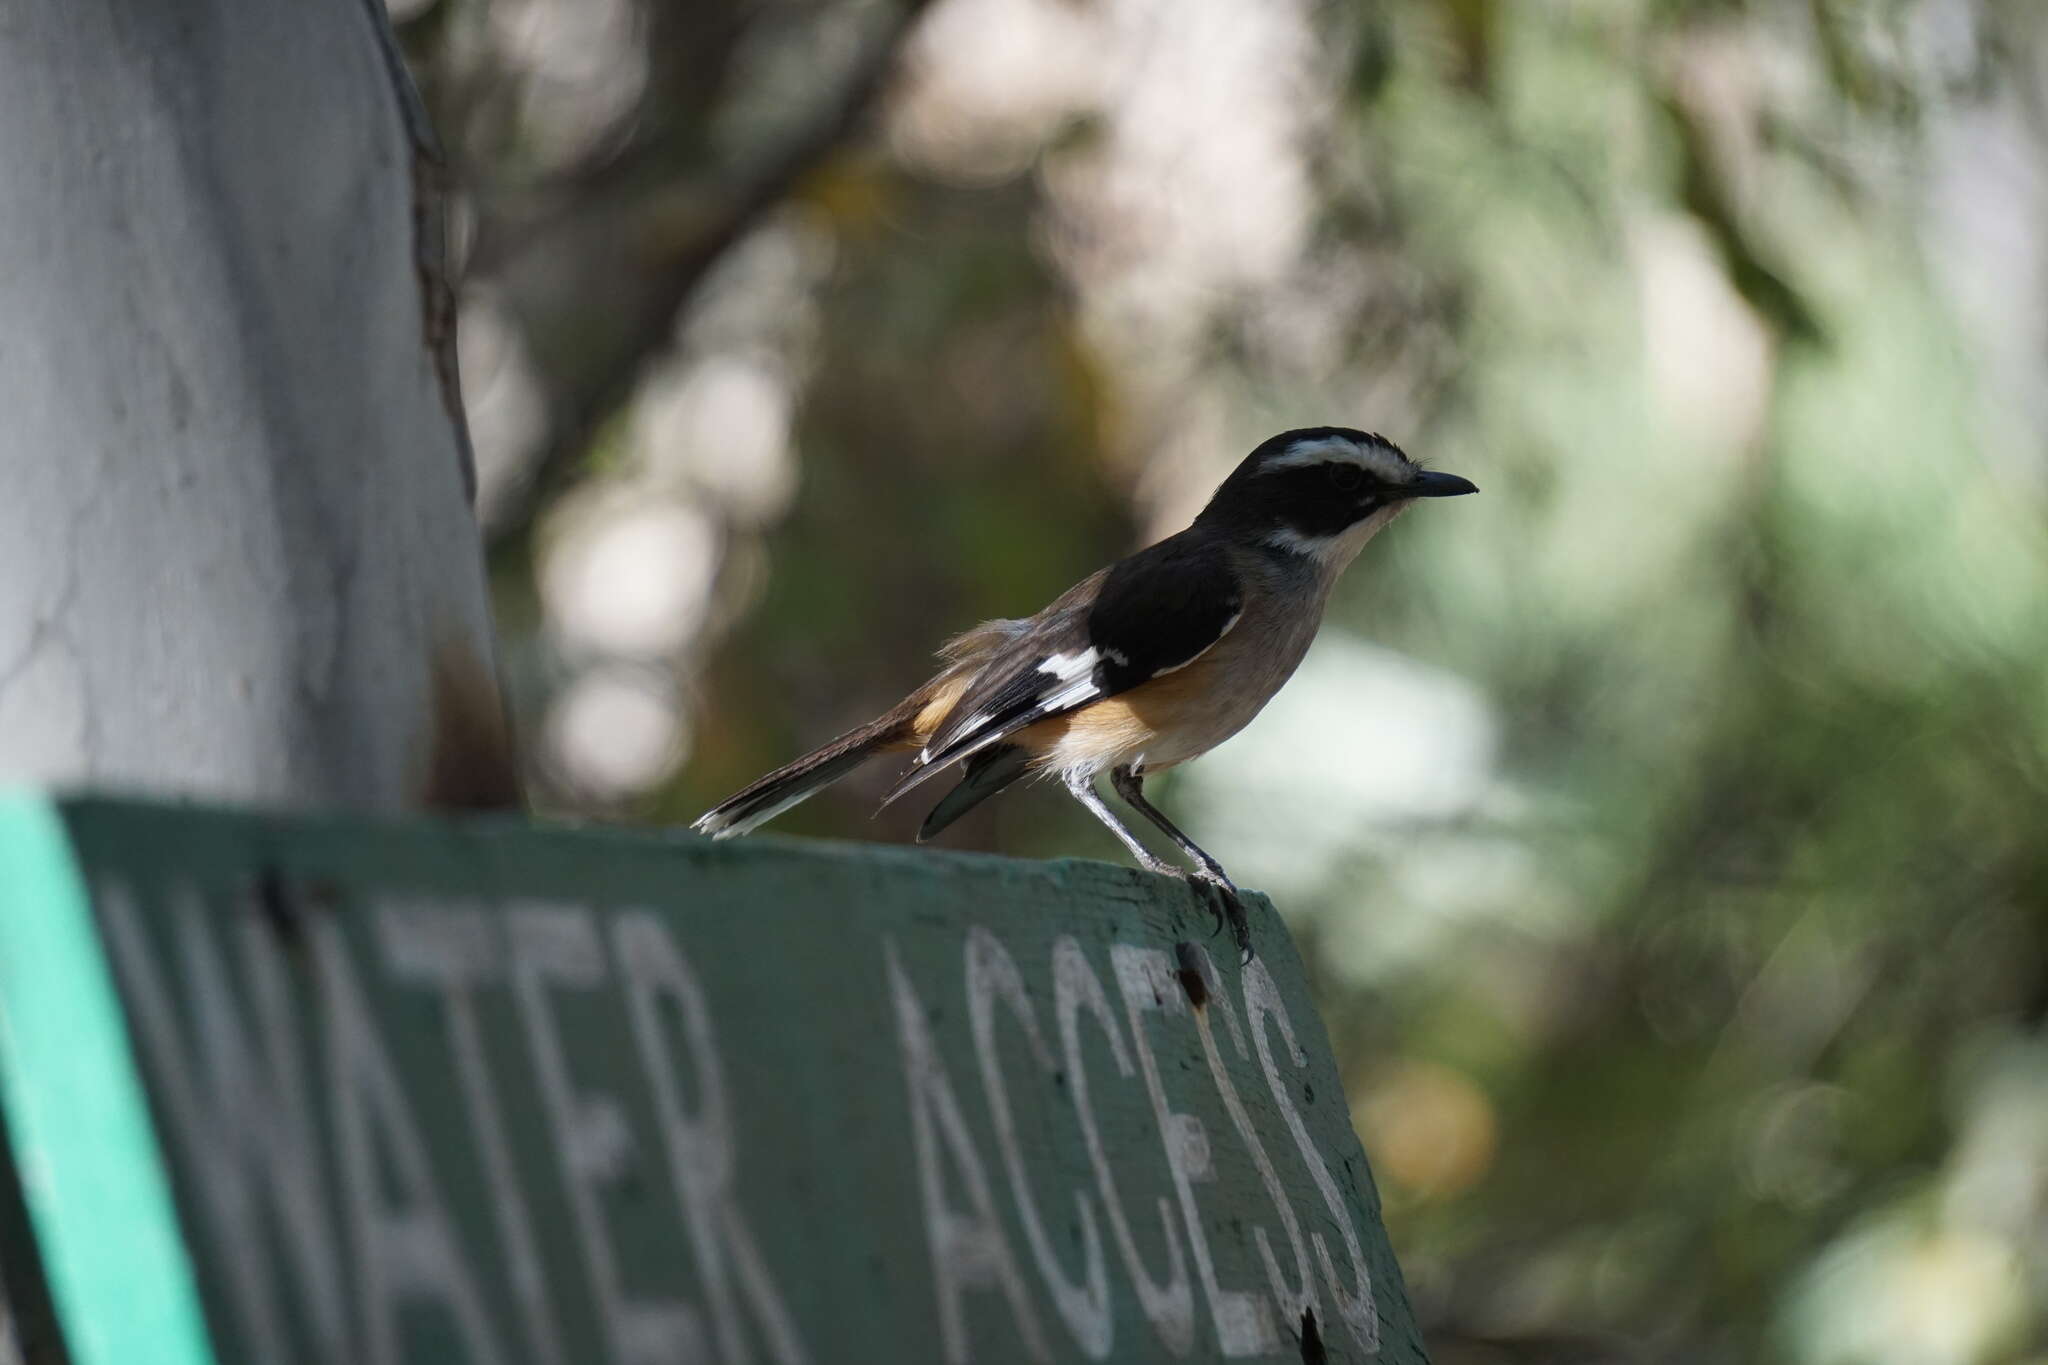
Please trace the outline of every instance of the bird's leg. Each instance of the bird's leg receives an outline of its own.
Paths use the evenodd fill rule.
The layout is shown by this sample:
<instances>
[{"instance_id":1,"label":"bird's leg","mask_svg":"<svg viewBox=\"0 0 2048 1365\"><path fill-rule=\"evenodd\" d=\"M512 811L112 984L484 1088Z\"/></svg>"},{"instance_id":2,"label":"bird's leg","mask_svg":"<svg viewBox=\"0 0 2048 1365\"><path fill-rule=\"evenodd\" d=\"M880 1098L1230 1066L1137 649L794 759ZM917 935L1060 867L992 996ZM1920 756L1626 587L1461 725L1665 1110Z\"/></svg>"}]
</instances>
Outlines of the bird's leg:
<instances>
[{"instance_id":1,"label":"bird's leg","mask_svg":"<svg viewBox=\"0 0 2048 1365\"><path fill-rule=\"evenodd\" d=\"M1220 926L1227 920L1235 942L1247 961L1251 954L1248 920L1237 888L1217 861L1197 845L1143 796L1141 771L1132 765L1112 768L1111 777L1114 788L1124 800L1165 834L1198 867L1195 876L1212 889L1221 903L1216 912Z\"/></svg>"},{"instance_id":2,"label":"bird's leg","mask_svg":"<svg viewBox=\"0 0 2048 1365\"><path fill-rule=\"evenodd\" d=\"M1185 854L1197 864L1199 876L1211 883L1235 892L1236 888L1218 862L1197 845L1162 812L1150 803L1143 793L1141 773L1133 766L1120 766L1111 771L1112 784L1125 801L1157 827Z\"/></svg>"},{"instance_id":3,"label":"bird's leg","mask_svg":"<svg viewBox=\"0 0 2048 1365\"><path fill-rule=\"evenodd\" d=\"M1075 773L1064 780L1069 793L1115 835L1142 867L1149 871L1186 879L1186 871L1160 858L1150 850L1116 817L1094 788L1092 777Z\"/></svg>"}]
</instances>

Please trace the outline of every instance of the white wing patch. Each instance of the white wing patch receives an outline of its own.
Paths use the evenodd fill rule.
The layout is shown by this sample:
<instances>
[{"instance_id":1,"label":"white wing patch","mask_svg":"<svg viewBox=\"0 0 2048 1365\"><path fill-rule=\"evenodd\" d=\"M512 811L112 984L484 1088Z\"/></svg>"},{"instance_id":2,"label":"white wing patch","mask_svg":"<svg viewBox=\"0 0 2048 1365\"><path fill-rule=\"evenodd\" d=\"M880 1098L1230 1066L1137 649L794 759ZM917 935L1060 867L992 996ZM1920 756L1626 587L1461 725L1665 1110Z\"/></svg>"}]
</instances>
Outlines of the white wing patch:
<instances>
[{"instance_id":1,"label":"white wing patch","mask_svg":"<svg viewBox=\"0 0 2048 1365\"><path fill-rule=\"evenodd\" d=\"M1043 697L1035 708L1043 714L1052 714L1072 708L1099 695L1100 690L1091 678L1083 678L1072 683L1056 692Z\"/></svg>"},{"instance_id":2,"label":"white wing patch","mask_svg":"<svg viewBox=\"0 0 2048 1365\"><path fill-rule=\"evenodd\" d=\"M1037 666L1037 671L1048 674L1064 682L1070 683L1090 675L1098 662L1098 652L1093 647L1073 653L1056 652L1045 657Z\"/></svg>"},{"instance_id":3,"label":"white wing patch","mask_svg":"<svg viewBox=\"0 0 2048 1365\"><path fill-rule=\"evenodd\" d=\"M1068 709L1097 696L1100 690L1092 678L1100 656L1097 649L1091 647L1074 653L1058 652L1048 655L1037 665L1037 671L1057 679L1066 685L1040 698L1036 709L1043 713L1052 713ZM971 732L971 728L962 731L962 737Z\"/></svg>"},{"instance_id":4,"label":"white wing patch","mask_svg":"<svg viewBox=\"0 0 2048 1365\"><path fill-rule=\"evenodd\" d=\"M1356 463L1383 483L1404 484L1415 478L1416 468L1391 446L1375 441L1357 442L1345 437L1333 436L1300 440L1282 453L1266 462L1263 470L1270 471L1335 462Z\"/></svg>"},{"instance_id":5,"label":"white wing patch","mask_svg":"<svg viewBox=\"0 0 2048 1365\"><path fill-rule=\"evenodd\" d=\"M1063 685L1037 699L1034 709L1041 713L1051 713L1071 708L1100 695L1093 676L1099 656L1093 647L1073 652L1054 652L1039 661L1035 671L1049 676ZM995 713L984 711L967 717L948 741L948 752L952 751L993 722ZM919 752L918 763L930 763L932 750L928 744ZM966 756L985 746L973 745L959 751L956 756ZM1119 663L1128 662L1114 650L1104 652Z\"/></svg>"}]
</instances>

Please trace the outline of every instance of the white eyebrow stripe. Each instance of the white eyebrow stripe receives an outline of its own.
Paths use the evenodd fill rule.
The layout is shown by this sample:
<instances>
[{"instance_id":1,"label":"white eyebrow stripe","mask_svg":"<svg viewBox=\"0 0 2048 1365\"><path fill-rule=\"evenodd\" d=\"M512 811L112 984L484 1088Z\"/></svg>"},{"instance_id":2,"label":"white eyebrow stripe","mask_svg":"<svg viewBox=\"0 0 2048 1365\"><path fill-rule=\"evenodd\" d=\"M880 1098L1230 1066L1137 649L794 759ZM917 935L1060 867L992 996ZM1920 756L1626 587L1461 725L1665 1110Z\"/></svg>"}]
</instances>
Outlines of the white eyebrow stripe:
<instances>
[{"instance_id":1,"label":"white eyebrow stripe","mask_svg":"<svg viewBox=\"0 0 2048 1365\"><path fill-rule=\"evenodd\" d=\"M1267 472L1341 461L1358 465L1384 482L1402 484L1409 482L1415 475L1414 467L1392 449L1375 442L1360 443L1344 437L1323 437L1298 441L1279 455L1267 461L1264 468Z\"/></svg>"}]
</instances>

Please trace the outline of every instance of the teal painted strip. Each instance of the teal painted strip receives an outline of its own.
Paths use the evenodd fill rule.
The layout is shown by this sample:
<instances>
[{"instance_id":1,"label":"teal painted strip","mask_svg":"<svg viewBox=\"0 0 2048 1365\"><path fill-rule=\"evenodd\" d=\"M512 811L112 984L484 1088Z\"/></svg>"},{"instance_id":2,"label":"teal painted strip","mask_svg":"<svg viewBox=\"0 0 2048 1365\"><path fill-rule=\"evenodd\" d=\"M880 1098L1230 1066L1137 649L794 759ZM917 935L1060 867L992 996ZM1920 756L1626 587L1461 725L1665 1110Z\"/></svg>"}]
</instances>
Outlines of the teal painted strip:
<instances>
[{"instance_id":1,"label":"teal painted strip","mask_svg":"<svg viewBox=\"0 0 2048 1365\"><path fill-rule=\"evenodd\" d=\"M30 794L0 794L0 1099L51 1291L73 1365L211 1365L213 1357L140 1079L88 899L61 817L50 800Z\"/></svg>"}]
</instances>

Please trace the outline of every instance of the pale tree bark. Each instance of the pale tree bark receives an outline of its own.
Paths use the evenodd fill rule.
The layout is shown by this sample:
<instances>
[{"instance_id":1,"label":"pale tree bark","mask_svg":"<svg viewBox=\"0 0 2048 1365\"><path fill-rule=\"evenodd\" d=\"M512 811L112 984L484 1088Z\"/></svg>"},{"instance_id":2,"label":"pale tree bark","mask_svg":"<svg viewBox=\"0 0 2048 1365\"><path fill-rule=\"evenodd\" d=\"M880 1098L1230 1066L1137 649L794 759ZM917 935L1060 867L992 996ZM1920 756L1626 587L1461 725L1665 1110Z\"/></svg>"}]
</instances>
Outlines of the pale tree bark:
<instances>
[{"instance_id":1,"label":"pale tree bark","mask_svg":"<svg viewBox=\"0 0 2048 1365\"><path fill-rule=\"evenodd\" d=\"M10 0L0 12L0 646L0 782L88 785L284 805L337 804L378 809L509 802L515 792L494 679L487 605L452 355L452 315L442 265L438 179L423 121L376 0Z\"/></svg>"}]
</instances>

